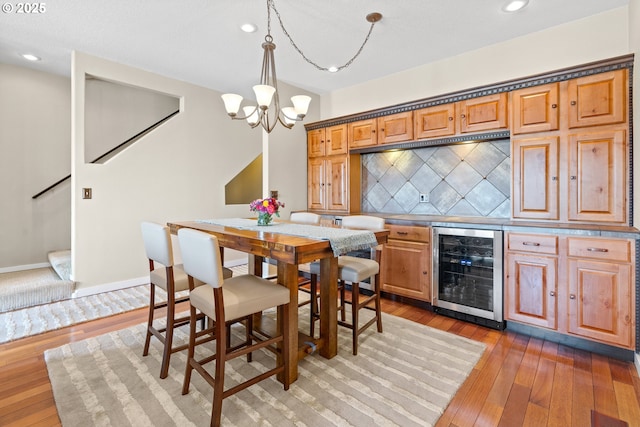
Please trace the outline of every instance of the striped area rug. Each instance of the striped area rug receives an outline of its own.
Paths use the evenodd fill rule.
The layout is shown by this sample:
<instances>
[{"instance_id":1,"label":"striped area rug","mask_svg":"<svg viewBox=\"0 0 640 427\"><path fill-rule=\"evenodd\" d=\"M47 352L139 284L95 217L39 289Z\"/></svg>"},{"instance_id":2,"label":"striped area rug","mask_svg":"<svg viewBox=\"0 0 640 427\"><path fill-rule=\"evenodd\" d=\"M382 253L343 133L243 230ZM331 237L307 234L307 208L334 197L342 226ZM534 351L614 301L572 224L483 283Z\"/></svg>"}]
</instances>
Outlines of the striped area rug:
<instances>
[{"instance_id":1,"label":"striped area rug","mask_svg":"<svg viewBox=\"0 0 640 427\"><path fill-rule=\"evenodd\" d=\"M299 362L299 377L288 392L272 377L224 400L222 424L226 426L403 426L429 426L435 423L479 359L484 349L484 344L388 315L384 315L384 333L379 334L372 327L360 337L359 356L352 356L349 330L339 327L339 355L328 361L315 353ZM186 360L185 351L172 355L169 377L160 381L161 346L155 339L148 357L142 357L144 325L133 327L46 351L45 357L59 414L64 426L204 426L210 423L212 388L194 371L189 395L181 396L181 388ZM272 353L254 352L254 361L248 365L243 357L227 364L226 387L231 386L244 378L266 370L275 363ZM187 340L186 331L178 331L178 339ZM300 325L304 330L308 326L302 313ZM235 333L241 333L241 327L236 325Z\"/></svg>"},{"instance_id":2,"label":"striped area rug","mask_svg":"<svg viewBox=\"0 0 640 427\"><path fill-rule=\"evenodd\" d=\"M73 298L46 304L0 313L0 344L18 339L109 316L145 307L149 305L149 285L142 285L109 292L101 293L78 298ZM247 273L247 264L231 267L235 275ZM157 302L166 300L166 293L159 288L156 293ZM185 296L188 292L181 292L177 296Z\"/></svg>"}]
</instances>

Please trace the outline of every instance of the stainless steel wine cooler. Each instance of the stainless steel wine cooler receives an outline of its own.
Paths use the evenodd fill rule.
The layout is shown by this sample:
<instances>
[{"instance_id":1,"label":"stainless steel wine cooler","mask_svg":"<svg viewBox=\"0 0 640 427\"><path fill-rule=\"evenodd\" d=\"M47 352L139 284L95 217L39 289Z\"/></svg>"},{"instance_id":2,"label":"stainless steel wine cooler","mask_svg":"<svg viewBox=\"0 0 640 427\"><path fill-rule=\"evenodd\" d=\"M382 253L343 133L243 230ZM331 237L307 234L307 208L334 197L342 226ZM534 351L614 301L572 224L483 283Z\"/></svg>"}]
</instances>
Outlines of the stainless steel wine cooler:
<instances>
[{"instance_id":1,"label":"stainless steel wine cooler","mask_svg":"<svg viewBox=\"0 0 640 427\"><path fill-rule=\"evenodd\" d=\"M463 229L433 227L433 263L432 304L435 311L445 315L499 329L504 329L503 307L502 232L494 230Z\"/></svg>"}]
</instances>

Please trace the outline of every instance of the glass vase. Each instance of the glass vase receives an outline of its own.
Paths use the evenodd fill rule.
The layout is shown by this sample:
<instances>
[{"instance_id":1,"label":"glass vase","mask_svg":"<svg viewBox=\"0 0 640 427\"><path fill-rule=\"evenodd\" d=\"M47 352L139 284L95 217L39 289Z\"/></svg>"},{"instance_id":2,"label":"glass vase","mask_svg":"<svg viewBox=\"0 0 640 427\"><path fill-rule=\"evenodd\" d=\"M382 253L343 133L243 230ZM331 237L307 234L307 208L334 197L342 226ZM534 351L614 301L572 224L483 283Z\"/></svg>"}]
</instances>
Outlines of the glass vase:
<instances>
[{"instance_id":1,"label":"glass vase","mask_svg":"<svg viewBox=\"0 0 640 427\"><path fill-rule=\"evenodd\" d=\"M266 226L271 225L272 219L272 215L268 213L264 212L259 212L258 215L257 225L260 226Z\"/></svg>"}]
</instances>

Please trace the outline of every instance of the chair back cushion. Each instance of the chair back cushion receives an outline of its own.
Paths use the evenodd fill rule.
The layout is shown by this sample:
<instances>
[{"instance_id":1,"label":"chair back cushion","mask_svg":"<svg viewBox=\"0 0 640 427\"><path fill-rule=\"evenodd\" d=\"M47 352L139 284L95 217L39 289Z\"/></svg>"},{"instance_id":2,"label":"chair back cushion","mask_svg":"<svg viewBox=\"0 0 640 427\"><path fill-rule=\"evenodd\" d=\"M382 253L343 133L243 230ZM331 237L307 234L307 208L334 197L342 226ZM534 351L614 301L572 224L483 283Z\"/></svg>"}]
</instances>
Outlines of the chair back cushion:
<instances>
[{"instance_id":1,"label":"chair back cushion","mask_svg":"<svg viewBox=\"0 0 640 427\"><path fill-rule=\"evenodd\" d=\"M178 230L178 238L183 261L183 267L185 272L189 275L215 288L221 287L224 281L223 272L218 241L216 237L206 233L196 230L184 228Z\"/></svg>"},{"instance_id":2,"label":"chair back cushion","mask_svg":"<svg viewBox=\"0 0 640 427\"><path fill-rule=\"evenodd\" d=\"M167 267L173 266L174 264L170 233L168 227L160 224L149 222L142 222L141 227L146 254L148 258Z\"/></svg>"},{"instance_id":3,"label":"chair back cushion","mask_svg":"<svg viewBox=\"0 0 640 427\"><path fill-rule=\"evenodd\" d=\"M350 216L346 216L342 218L342 227L348 228L352 228L374 230L379 230L384 229L385 222L384 218L377 217L364 215L352 215Z\"/></svg>"},{"instance_id":4,"label":"chair back cushion","mask_svg":"<svg viewBox=\"0 0 640 427\"><path fill-rule=\"evenodd\" d=\"M320 222L320 215L314 213L308 212L292 212L290 215L290 221L298 223L307 224L318 225Z\"/></svg>"}]
</instances>

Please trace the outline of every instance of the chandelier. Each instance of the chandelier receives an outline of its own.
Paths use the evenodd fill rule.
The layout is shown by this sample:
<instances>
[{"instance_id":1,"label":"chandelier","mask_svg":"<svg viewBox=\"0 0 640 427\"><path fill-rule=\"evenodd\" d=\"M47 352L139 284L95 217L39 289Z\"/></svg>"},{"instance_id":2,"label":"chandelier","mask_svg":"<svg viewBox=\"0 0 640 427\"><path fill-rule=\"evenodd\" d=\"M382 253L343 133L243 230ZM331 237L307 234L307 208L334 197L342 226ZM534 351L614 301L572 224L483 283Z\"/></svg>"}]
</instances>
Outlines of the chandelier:
<instances>
[{"instance_id":1,"label":"chandelier","mask_svg":"<svg viewBox=\"0 0 640 427\"><path fill-rule=\"evenodd\" d=\"M302 121L307 113L311 97L304 95L298 95L291 97L292 106L280 108L278 85L275 66L274 51L276 46L271 35L271 8L275 11L284 34L288 37L295 50L302 56L304 60L320 70L334 72L339 71L349 66L361 52L368 40L374 25L383 17L378 13L371 13L365 18L372 24L362 45L353 57L343 65L339 67L321 67L306 57L298 47L284 27L282 20L272 0L267 0L267 34L262 45L264 51L260 81L258 85L252 86L256 99L256 105L242 107L244 115L238 116L243 97L237 94L226 93L221 96L223 100L227 113L233 120L246 120L250 127L254 128L261 125L268 134L274 129L278 122L286 128L291 129L297 121Z\"/></svg>"}]
</instances>

